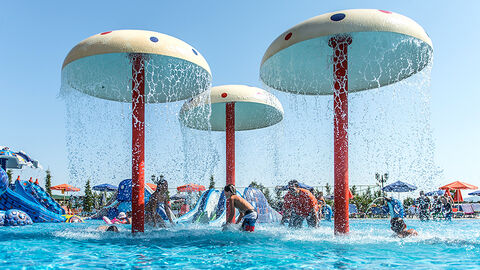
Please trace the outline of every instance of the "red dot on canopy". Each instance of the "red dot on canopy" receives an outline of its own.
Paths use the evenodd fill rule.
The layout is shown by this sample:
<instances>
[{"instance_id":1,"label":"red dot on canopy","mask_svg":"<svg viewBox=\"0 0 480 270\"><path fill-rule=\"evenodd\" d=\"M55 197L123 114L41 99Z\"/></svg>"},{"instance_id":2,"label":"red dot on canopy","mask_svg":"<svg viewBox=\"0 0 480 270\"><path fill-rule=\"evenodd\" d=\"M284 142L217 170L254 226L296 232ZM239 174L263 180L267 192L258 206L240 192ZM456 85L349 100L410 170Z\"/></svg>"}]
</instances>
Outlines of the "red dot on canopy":
<instances>
[{"instance_id":1,"label":"red dot on canopy","mask_svg":"<svg viewBox=\"0 0 480 270\"><path fill-rule=\"evenodd\" d=\"M289 33L285 36L285 40L289 40L292 36L292 33L291 32Z\"/></svg>"},{"instance_id":2,"label":"red dot on canopy","mask_svg":"<svg viewBox=\"0 0 480 270\"><path fill-rule=\"evenodd\" d=\"M392 12L384 10L378 10L381 12L388 14L392 14Z\"/></svg>"},{"instance_id":3,"label":"red dot on canopy","mask_svg":"<svg viewBox=\"0 0 480 270\"><path fill-rule=\"evenodd\" d=\"M99 35L105 35L110 33L113 31L109 31L105 32L103 32Z\"/></svg>"},{"instance_id":4,"label":"red dot on canopy","mask_svg":"<svg viewBox=\"0 0 480 270\"><path fill-rule=\"evenodd\" d=\"M222 98L226 98L227 97L227 93L222 93L221 96Z\"/></svg>"}]
</instances>

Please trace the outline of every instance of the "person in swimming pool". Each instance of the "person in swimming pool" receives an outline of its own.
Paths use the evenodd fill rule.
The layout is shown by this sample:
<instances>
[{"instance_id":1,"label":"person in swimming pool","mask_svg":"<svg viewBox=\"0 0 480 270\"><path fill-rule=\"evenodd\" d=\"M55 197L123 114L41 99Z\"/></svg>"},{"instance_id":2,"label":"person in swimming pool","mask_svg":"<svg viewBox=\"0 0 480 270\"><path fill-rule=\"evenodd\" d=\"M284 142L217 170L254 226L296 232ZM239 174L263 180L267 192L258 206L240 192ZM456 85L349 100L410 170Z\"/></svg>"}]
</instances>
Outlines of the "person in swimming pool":
<instances>
[{"instance_id":1,"label":"person in swimming pool","mask_svg":"<svg viewBox=\"0 0 480 270\"><path fill-rule=\"evenodd\" d=\"M255 224L258 217L257 213L252 205L244 199L236 194L236 189L234 185L230 184L225 186L224 190L227 201L230 205L230 210L227 214L227 222L223 225L224 229L230 224L232 224L232 220L235 215L235 209L239 210L240 214L235 224L237 224L243 221L240 230L246 231L253 232L255 228Z\"/></svg>"},{"instance_id":2,"label":"person in swimming pool","mask_svg":"<svg viewBox=\"0 0 480 270\"><path fill-rule=\"evenodd\" d=\"M406 224L403 219L398 217L395 217L391 219L391 227L392 231L394 231L398 237L403 238L411 236L417 236L418 234L418 232L416 230L412 229L405 229L407 228Z\"/></svg>"},{"instance_id":3,"label":"person in swimming pool","mask_svg":"<svg viewBox=\"0 0 480 270\"><path fill-rule=\"evenodd\" d=\"M155 227L159 226L160 227L166 227L166 223L157 211L158 207L159 207L159 203L163 203L165 212L171 224L173 224L173 220L172 220L170 207L168 203L168 198L167 194L168 188L168 184L167 180L162 177L161 178L158 183L157 188L150 198L148 202L145 207L145 223L153 225Z\"/></svg>"},{"instance_id":4,"label":"person in swimming pool","mask_svg":"<svg viewBox=\"0 0 480 270\"><path fill-rule=\"evenodd\" d=\"M303 220L306 220L309 227L317 227L319 223L319 219L318 212L319 210L317 200L310 191L299 187L297 180L293 180L288 183L288 193L284 197L283 214L281 224L284 224L288 219L289 227L299 228L302 227Z\"/></svg>"},{"instance_id":5,"label":"person in swimming pool","mask_svg":"<svg viewBox=\"0 0 480 270\"><path fill-rule=\"evenodd\" d=\"M97 230L101 231L112 232L119 232L118 227L114 225L106 226L107 225L102 225L97 228Z\"/></svg>"}]
</instances>

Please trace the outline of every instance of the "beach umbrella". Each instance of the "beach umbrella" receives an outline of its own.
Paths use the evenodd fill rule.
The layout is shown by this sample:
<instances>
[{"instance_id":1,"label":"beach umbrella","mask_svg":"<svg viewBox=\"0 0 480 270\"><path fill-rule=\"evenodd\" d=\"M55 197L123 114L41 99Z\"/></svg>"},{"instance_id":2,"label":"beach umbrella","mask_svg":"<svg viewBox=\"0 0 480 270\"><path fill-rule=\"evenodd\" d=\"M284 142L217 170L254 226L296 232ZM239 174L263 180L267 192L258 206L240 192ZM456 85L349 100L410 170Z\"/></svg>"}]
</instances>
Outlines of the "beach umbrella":
<instances>
[{"instance_id":1,"label":"beach umbrella","mask_svg":"<svg viewBox=\"0 0 480 270\"><path fill-rule=\"evenodd\" d=\"M453 189L451 190L473 189L478 189L478 187L474 185L469 184L464 182L458 181L456 181L449 184L443 186L438 189L444 190Z\"/></svg>"},{"instance_id":2,"label":"beach umbrella","mask_svg":"<svg viewBox=\"0 0 480 270\"><path fill-rule=\"evenodd\" d=\"M467 194L469 195L480 196L480 190L475 191Z\"/></svg>"},{"instance_id":3,"label":"beach umbrella","mask_svg":"<svg viewBox=\"0 0 480 270\"><path fill-rule=\"evenodd\" d=\"M383 191L388 192L408 192L413 191L417 189L417 187L413 185L401 181L397 181L393 183L386 186L382 188Z\"/></svg>"},{"instance_id":4,"label":"beach umbrella","mask_svg":"<svg viewBox=\"0 0 480 270\"><path fill-rule=\"evenodd\" d=\"M310 186L300 182L298 182L298 187L301 188L309 190L311 190L313 187ZM286 185L281 187L281 190L288 190L288 184Z\"/></svg>"},{"instance_id":5,"label":"beach umbrella","mask_svg":"<svg viewBox=\"0 0 480 270\"><path fill-rule=\"evenodd\" d=\"M463 201L463 197L460 190L458 188L456 191L455 189L455 193L453 199L454 202L461 202Z\"/></svg>"},{"instance_id":6,"label":"beach umbrella","mask_svg":"<svg viewBox=\"0 0 480 270\"><path fill-rule=\"evenodd\" d=\"M440 196L444 195L445 191L446 190L439 190L435 191L432 191L425 193L425 196L433 196L435 195Z\"/></svg>"},{"instance_id":7,"label":"beach umbrella","mask_svg":"<svg viewBox=\"0 0 480 270\"><path fill-rule=\"evenodd\" d=\"M98 185L92 187L93 190L98 191L117 191L118 189L118 187L110 184L104 183L106 184L102 184Z\"/></svg>"},{"instance_id":8,"label":"beach umbrella","mask_svg":"<svg viewBox=\"0 0 480 270\"><path fill-rule=\"evenodd\" d=\"M199 51L180 39L158 32L139 30L115 30L96 34L78 43L69 53L65 59L62 68L62 87L68 87L94 97L113 101L131 103L132 129L132 232L144 232L145 164L145 110L146 104L172 102L190 98L209 89L212 77L209 66Z\"/></svg>"},{"instance_id":9,"label":"beach umbrella","mask_svg":"<svg viewBox=\"0 0 480 270\"><path fill-rule=\"evenodd\" d=\"M171 200L177 200L186 199L187 196L184 194L180 194L178 193L170 197Z\"/></svg>"},{"instance_id":10,"label":"beach umbrella","mask_svg":"<svg viewBox=\"0 0 480 270\"><path fill-rule=\"evenodd\" d=\"M64 196L64 200L65 202L66 193L71 192L76 192L80 191L80 188L77 188L71 185L67 184L60 184L62 185L58 185L50 187L51 190L60 190Z\"/></svg>"},{"instance_id":11,"label":"beach umbrella","mask_svg":"<svg viewBox=\"0 0 480 270\"><path fill-rule=\"evenodd\" d=\"M188 184L180 186L177 187L177 191L180 192L191 192L204 191L206 190L205 186L191 183Z\"/></svg>"},{"instance_id":12,"label":"beach umbrella","mask_svg":"<svg viewBox=\"0 0 480 270\"><path fill-rule=\"evenodd\" d=\"M469 184L464 182L458 181L456 181L449 184L443 186L438 189L445 190L447 191L445 192L449 192L449 190L455 190L455 194L453 199L455 203L456 202L460 202L463 201L463 196L462 198L461 190L466 189L478 189L478 187L474 185Z\"/></svg>"},{"instance_id":13,"label":"beach umbrella","mask_svg":"<svg viewBox=\"0 0 480 270\"><path fill-rule=\"evenodd\" d=\"M395 83L422 71L433 60L433 46L431 40L423 28L413 20L397 13L383 10L369 9L354 9L327 13L311 18L296 25L284 32L274 40L264 54L260 68L260 78L267 85L278 90L297 94L312 95L333 95L334 173L335 212L334 229L336 234L349 232L348 173L348 99L349 92L354 92L377 88Z\"/></svg>"}]
</instances>

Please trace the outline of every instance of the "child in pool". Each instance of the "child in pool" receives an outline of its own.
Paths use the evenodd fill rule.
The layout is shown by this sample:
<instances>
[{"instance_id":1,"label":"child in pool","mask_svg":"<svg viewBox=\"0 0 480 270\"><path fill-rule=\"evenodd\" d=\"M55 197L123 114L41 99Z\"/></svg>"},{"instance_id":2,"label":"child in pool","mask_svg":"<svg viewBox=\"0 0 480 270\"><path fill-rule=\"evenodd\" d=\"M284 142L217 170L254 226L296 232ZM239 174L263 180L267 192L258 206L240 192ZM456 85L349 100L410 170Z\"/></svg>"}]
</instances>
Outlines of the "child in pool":
<instances>
[{"instance_id":1,"label":"child in pool","mask_svg":"<svg viewBox=\"0 0 480 270\"><path fill-rule=\"evenodd\" d=\"M97 230L102 231L111 232L109 231L114 232L119 232L118 228L114 225L106 226L107 225L102 225L97 228Z\"/></svg>"},{"instance_id":2,"label":"child in pool","mask_svg":"<svg viewBox=\"0 0 480 270\"><path fill-rule=\"evenodd\" d=\"M112 223L117 224L131 224L131 218L128 218L126 214L124 212L120 212L117 217L111 220Z\"/></svg>"},{"instance_id":3,"label":"child in pool","mask_svg":"<svg viewBox=\"0 0 480 270\"><path fill-rule=\"evenodd\" d=\"M224 187L225 195L230 205L230 210L227 214L227 222L223 226L223 230L227 229L229 224L231 224L233 219L235 216L235 209L239 210L240 214L236 222L237 224L243 221L241 226L241 230L244 231L254 232L255 226L256 221L258 217L257 213L252 205L244 199L236 194L236 189L234 185L230 184Z\"/></svg>"},{"instance_id":4,"label":"child in pool","mask_svg":"<svg viewBox=\"0 0 480 270\"><path fill-rule=\"evenodd\" d=\"M412 229L406 229L407 227L403 219L398 217L396 217L391 219L391 229L395 232L397 237L403 238L411 236L417 236L418 234L418 232L416 230Z\"/></svg>"}]
</instances>

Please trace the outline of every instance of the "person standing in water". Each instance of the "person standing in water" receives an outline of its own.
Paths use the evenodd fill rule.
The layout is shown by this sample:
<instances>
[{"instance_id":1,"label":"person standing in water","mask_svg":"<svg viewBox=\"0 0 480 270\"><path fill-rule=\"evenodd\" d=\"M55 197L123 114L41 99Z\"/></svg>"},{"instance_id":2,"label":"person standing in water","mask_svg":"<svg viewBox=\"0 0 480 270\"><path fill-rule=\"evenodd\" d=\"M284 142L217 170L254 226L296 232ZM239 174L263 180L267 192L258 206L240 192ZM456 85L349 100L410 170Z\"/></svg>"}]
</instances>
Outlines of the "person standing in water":
<instances>
[{"instance_id":1,"label":"person standing in water","mask_svg":"<svg viewBox=\"0 0 480 270\"><path fill-rule=\"evenodd\" d=\"M298 181L293 180L288 183L288 193L284 197L283 215L282 217L281 224L284 224L288 219L289 227L293 227L298 228L302 227L303 221L306 220L309 227L318 227L319 222L318 211L318 205L317 200L310 191L302 188L299 188Z\"/></svg>"},{"instance_id":2,"label":"person standing in water","mask_svg":"<svg viewBox=\"0 0 480 270\"><path fill-rule=\"evenodd\" d=\"M403 219L398 217L395 217L391 219L391 227L392 231L394 231L398 237L403 238L411 236L417 236L418 234L418 232L417 231L413 229L408 229L407 231L407 227L406 224Z\"/></svg>"},{"instance_id":3,"label":"person standing in water","mask_svg":"<svg viewBox=\"0 0 480 270\"><path fill-rule=\"evenodd\" d=\"M145 223L153 225L155 227L159 226L160 227L166 227L166 223L157 211L158 207L159 207L159 203L163 203L165 212L170 223L173 224L173 220L172 220L170 207L168 203L168 198L167 194L168 190L168 184L167 180L162 177L161 178L158 183L157 188L150 198L148 202L145 207Z\"/></svg>"},{"instance_id":4,"label":"person standing in water","mask_svg":"<svg viewBox=\"0 0 480 270\"><path fill-rule=\"evenodd\" d=\"M425 197L424 191L420 191L420 195L418 199L417 197L416 204L418 206L419 212L419 217L421 221L429 220L430 216L430 200L426 195Z\"/></svg>"},{"instance_id":5,"label":"person standing in water","mask_svg":"<svg viewBox=\"0 0 480 270\"><path fill-rule=\"evenodd\" d=\"M236 194L236 187L232 184L228 184L230 185L225 186L224 190L227 201L230 205L229 213L228 211L227 216L227 221L223 226L224 230L230 224L232 224L232 221L235 215L235 209L239 210L240 214L236 222L236 225L242 221L241 230L245 231L254 232L255 226L256 221L258 217L257 213L252 205L244 199Z\"/></svg>"}]
</instances>

